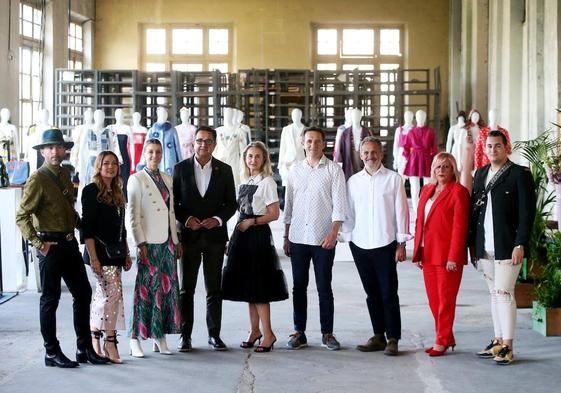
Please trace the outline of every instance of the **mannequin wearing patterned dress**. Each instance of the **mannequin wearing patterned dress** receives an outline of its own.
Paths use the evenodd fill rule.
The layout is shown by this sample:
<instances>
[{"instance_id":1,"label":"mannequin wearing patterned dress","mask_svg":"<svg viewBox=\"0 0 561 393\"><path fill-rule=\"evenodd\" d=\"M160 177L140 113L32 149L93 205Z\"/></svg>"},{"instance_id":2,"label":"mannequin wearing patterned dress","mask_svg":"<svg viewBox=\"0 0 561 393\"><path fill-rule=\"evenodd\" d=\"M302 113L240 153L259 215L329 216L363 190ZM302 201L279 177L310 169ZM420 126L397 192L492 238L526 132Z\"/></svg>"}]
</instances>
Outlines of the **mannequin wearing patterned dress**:
<instances>
[{"instance_id":1,"label":"mannequin wearing patterned dress","mask_svg":"<svg viewBox=\"0 0 561 393\"><path fill-rule=\"evenodd\" d=\"M234 126L241 129L244 133L246 138L246 144L252 143L251 142L251 132L250 127L242 123L243 121L244 116L244 112L238 109L234 109Z\"/></svg>"},{"instance_id":2,"label":"mannequin wearing patterned dress","mask_svg":"<svg viewBox=\"0 0 561 393\"><path fill-rule=\"evenodd\" d=\"M79 162L78 158L80 155L80 148L82 144L82 139L87 130L93 129L94 125L93 120L93 111L91 108L87 108L83 114L83 124L76 126L72 131L71 135L74 142L74 145L71 151L70 157L70 161L71 165L75 168L75 172L79 174Z\"/></svg>"},{"instance_id":3,"label":"mannequin wearing patterned dress","mask_svg":"<svg viewBox=\"0 0 561 393\"><path fill-rule=\"evenodd\" d=\"M453 155L457 163L458 171L461 171L462 165L462 153L464 149L466 143L467 133L465 121L465 112L461 111L457 117L457 123L451 126L448 133L446 147L446 152L447 152Z\"/></svg>"},{"instance_id":4,"label":"mannequin wearing patterned dress","mask_svg":"<svg viewBox=\"0 0 561 393\"><path fill-rule=\"evenodd\" d=\"M140 124L141 118L141 114L138 112L134 112L132 116L132 123L131 128L132 132L131 155L131 174L136 173L136 168L140 161L142 154L144 143L147 133L147 128Z\"/></svg>"},{"instance_id":5,"label":"mannequin wearing patterned dress","mask_svg":"<svg viewBox=\"0 0 561 393\"><path fill-rule=\"evenodd\" d=\"M213 153L213 156L231 166L232 168L235 185L237 190L240 181L240 172L242 167L241 160L241 156L244 149L247 144L245 133L233 123L234 112L234 108L224 108L224 125L217 128L217 141L216 148Z\"/></svg>"},{"instance_id":6,"label":"mannequin wearing patterned dress","mask_svg":"<svg viewBox=\"0 0 561 393\"><path fill-rule=\"evenodd\" d=\"M404 114L404 124L395 129L393 148L393 167L404 179L404 172L406 164L405 158L403 154L403 149L408 132L413 128L413 120L414 114L410 111L406 111Z\"/></svg>"},{"instance_id":7,"label":"mannequin wearing patterned dress","mask_svg":"<svg viewBox=\"0 0 561 393\"><path fill-rule=\"evenodd\" d=\"M168 117L168 112L166 108L162 107L157 107L157 120L149 130L146 139L158 139L162 145L162 152L163 156L160 165L160 170L171 176L175 165L182 160L181 147L176 129L167 121ZM145 167L144 157L142 157L137 170Z\"/></svg>"},{"instance_id":8,"label":"mannequin wearing patterned dress","mask_svg":"<svg viewBox=\"0 0 561 393\"><path fill-rule=\"evenodd\" d=\"M18 154L20 146L19 145L19 141L17 129L13 124L9 123L10 118L11 114L8 108L2 108L0 111L0 154L5 162L10 160L14 160L19 159Z\"/></svg>"},{"instance_id":9,"label":"mannequin wearing patterned dress","mask_svg":"<svg viewBox=\"0 0 561 393\"><path fill-rule=\"evenodd\" d=\"M122 161L120 165L120 173L123 180L123 189L126 190L131 168L131 150L135 147L132 143L133 139L132 131L130 126L124 123L124 114L121 108L115 110L115 124L110 125L109 127L113 134L114 140L121 155Z\"/></svg>"},{"instance_id":10,"label":"mannequin wearing patterned dress","mask_svg":"<svg viewBox=\"0 0 561 393\"><path fill-rule=\"evenodd\" d=\"M182 107L180 111L180 117L181 123L175 127L177 131L181 147L182 159L186 159L191 157L194 153L194 148L193 146L197 127L189 123L189 113L187 107Z\"/></svg>"},{"instance_id":11,"label":"mannequin wearing patterned dress","mask_svg":"<svg viewBox=\"0 0 561 393\"><path fill-rule=\"evenodd\" d=\"M498 111L493 109L489 110L489 123L487 127L483 128L480 132L476 141L474 156L474 169L478 169L490 163L489 159L485 153L485 145L488 133L492 130L496 130L500 131L506 136L507 142L505 148L508 155L512 154L512 147L508 130L498 125Z\"/></svg>"},{"instance_id":12,"label":"mannequin wearing patterned dress","mask_svg":"<svg viewBox=\"0 0 561 393\"><path fill-rule=\"evenodd\" d=\"M420 179L422 176L426 185L430 180L430 168L434 157L438 152L436 137L434 130L426 125L426 120L427 114L422 110L418 110L415 115L416 121L416 126L411 129L407 135L403 153L407 162L404 172L405 176L409 176L411 188L411 196L414 213L418 207L420 187Z\"/></svg>"},{"instance_id":13,"label":"mannequin wearing patterned dress","mask_svg":"<svg viewBox=\"0 0 561 393\"><path fill-rule=\"evenodd\" d=\"M282 180L282 185L285 186L288 180L288 174L290 169L295 162L302 160L305 158L304 148L302 142L302 133L305 127L301 120L302 116L302 111L296 107L291 113L292 123L284 127L281 133L280 147L279 152L278 170Z\"/></svg>"}]
</instances>

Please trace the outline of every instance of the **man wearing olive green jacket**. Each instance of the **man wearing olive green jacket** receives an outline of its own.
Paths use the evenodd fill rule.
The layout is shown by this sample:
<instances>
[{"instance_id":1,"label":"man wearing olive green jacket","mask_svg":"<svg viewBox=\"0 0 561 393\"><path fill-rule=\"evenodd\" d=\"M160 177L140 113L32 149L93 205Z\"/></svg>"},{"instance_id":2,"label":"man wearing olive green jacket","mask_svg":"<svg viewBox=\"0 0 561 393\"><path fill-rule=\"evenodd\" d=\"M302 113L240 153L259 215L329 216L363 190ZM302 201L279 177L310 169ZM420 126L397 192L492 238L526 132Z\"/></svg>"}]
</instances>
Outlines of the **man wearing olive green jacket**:
<instances>
[{"instance_id":1,"label":"man wearing olive green jacket","mask_svg":"<svg viewBox=\"0 0 561 393\"><path fill-rule=\"evenodd\" d=\"M41 280L43 290L40 300L40 324L46 352L44 365L63 368L72 368L88 361L94 364L107 364L108 359L98 356L93 349L90 337L89 320L91 296L91 289L77 242L74 236L74 231L78 218L73 206L74 194L69 171L60 165L67 149L72 147L73 142L65 142L61 131L57 129L48 129L43 132L41 143L32 148L40 151L45 160L43 166L32 174L26 184L16 218L17 223L23 235L37 248ZM64 281L73 297L74 326L77 337L76 362L70 360L62 352L56 336L56 313L61 293L61 277Z\"/></svg>"}]
</instances>

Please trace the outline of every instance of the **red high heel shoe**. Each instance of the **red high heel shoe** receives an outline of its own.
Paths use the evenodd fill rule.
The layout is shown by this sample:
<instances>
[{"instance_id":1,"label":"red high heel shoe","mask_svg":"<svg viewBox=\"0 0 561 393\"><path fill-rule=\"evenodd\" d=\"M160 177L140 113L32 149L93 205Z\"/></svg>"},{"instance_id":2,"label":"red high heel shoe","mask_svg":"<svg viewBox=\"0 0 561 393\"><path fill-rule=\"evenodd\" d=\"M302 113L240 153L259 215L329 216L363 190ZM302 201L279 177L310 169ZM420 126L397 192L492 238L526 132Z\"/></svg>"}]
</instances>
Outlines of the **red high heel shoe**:
<instances>
[{"instance_id":1,"label":"red high heel shoe","mask_svg":"<svg viewBox=\"0 0 561 393\"><path fill-rule=\"evenodd\" d=\"M434 347L429 348L427 354L431 357L436 357L443 356L450 347L453 352L455 349L456 344L452 344L452 345L445 346L445 348L441 351L434 349Z\"/></svg>"}]
</instances>

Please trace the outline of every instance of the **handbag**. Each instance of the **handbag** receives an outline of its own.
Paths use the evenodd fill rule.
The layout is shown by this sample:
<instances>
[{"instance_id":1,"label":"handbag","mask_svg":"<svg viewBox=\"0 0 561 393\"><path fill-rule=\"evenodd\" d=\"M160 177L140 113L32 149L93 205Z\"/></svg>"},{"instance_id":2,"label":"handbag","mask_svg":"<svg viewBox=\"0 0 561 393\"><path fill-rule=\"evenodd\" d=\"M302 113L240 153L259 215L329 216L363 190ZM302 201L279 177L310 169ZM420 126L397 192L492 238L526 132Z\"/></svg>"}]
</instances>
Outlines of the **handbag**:
<instances>
[{"instance_id":1,"label":"handbag","mask_svg":"<svg viewBox=\"0 0 561 393\"><path fill-rule=\"evenodd\" d=\"M103 246L106 256L110 259L121 259L126 257L128 252L126 242L123 241L124 214L124 209L118 208L119 215L121 216L121 221L119 233L119 239L117 243L108 244L102 241L98 236L94 238Z\"/></svg>"},{"instance_id":2,"label":"handbag","mask_svg":"<svg viewBox=\"0 0 561 393\"><path fill-rule=\"evenodd\" d=\"M9 178L10 184L15 185L21 185L25 184L29 176L30 167L28 162L21 160L9 160L6 165Z\"/></svg>"}]
</instances>

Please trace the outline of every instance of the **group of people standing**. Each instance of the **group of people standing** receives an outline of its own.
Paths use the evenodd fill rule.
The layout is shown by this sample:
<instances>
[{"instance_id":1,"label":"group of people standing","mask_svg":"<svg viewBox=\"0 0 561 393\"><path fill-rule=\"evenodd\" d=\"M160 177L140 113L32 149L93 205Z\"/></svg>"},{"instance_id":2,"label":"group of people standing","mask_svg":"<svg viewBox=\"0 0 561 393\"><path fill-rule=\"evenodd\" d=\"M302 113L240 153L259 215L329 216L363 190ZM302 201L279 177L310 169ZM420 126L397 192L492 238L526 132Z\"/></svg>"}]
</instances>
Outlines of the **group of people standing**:
<instances>
[{"instance_id":1,"label":"group of people standing","mask_svg":"<svg viewBox=\"0 0 561 393\"><path fill-rule=\"evenodd\" d=\"M76 367L78 362L121 363L115 331L124 329L123 301L121 273L133 265L126 240L130 232L136 248L137 273L129 328L131 356L144 357L141 341L152 337L154 351L170 355L165 334L180 333L179 352L190 352L194 317L194 292L201 263L206 287L208 343L217 352L228 349L220 337L223 300L248 302L250 334L239 346L269 353L277 340L271 324L269 302L288 299L287 286L268 224L280 218L279 199L266 146L260 142L250 143L243 152L243 179L236 193L232 168L212 156L217 138L215 129L201 125L195 133L194 156L175 165L172 177L158 170L162 157L161 141L149 138L144 145L145 168L129 178L127 204L119 175L119 161L113 152L101 152L96 159L93 181L82 193L83 214L81 222L88 261L98 281L90 312L91 291L74 232L80 216L74 211L70 174L60 165L68 144L58 129L45 130L41 143L35 147L45 158L45 165L29 177L16 218L22 232L38 250L43 291L40 304L41 330L45 342L47 366ZM326 136L322 128L312 127L303 130L302 141L306 156L290 168L285 194L283 251L291 260L293 283L294 330L286 346L290 349L306 348L307 298L310 264L313 268L318 291L322 346L334 351L341 347L334 334L334 301L331 283L336 241L348 241L364 288L374 335L364 344L356 346L359 351L382 351L389 356L397 355L401 331L397 263L406 260L405 243L410 239L408 203L401 175L382 166L383 146L378 139L368 136L361 141L359 151L364 168L346 181L342 168L324 155ZM456 344L452 329L456 300L469 245L473 262L478 261L490 288L495 338L478 356L495 358L498 364L510 364L516 312L513 288L527 244L535 206L532 178L528 170L509 161L506 152L507 139L498 131L490 131L485 149L491 163L476 172L473 183L462 185L454 157L444 152L436 155L431 168L432 182L423 188L418 209L413 261L422 269L429 303L435 322L435 344L425 351L431 356L440 356ZM76 363L64 356L56 338L56 310L60 296L60 280L64 279L74 299L74 321L77 338ZM227 222L238 209L239 218L228 243Z\"/></svg>"}]
</instances>

